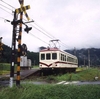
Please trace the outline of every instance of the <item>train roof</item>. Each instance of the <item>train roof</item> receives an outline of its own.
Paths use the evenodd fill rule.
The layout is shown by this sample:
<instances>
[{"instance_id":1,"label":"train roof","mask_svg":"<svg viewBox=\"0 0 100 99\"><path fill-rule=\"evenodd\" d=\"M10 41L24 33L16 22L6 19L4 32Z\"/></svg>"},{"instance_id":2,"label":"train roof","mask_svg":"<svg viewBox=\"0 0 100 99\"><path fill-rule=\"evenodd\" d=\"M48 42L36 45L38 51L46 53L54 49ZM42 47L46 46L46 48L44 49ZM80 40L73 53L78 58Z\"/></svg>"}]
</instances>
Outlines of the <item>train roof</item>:
<instances>
[{"instance_id":1,"label":"train roof","mask_svg":"<svg viewBox=\"0 0 100 99\"><path fill-rule=\"evenodd\" d=\"M47 48L39 51L41 52L54 51L60 51L60 52L68 54L70 56L76 57L76 56L65 51L61 50L57 48L48 48L50 47Z\"/></svg>"},{"instance_id":2,"label":"train roof","mask_svg":"<svg viewBox=\"0 0 100 99\"><path fill-rule=\"evenodd\" d=\"M45 49L39 51L41 52L52 51L61 51L57 48L47 48Z\"/></svg>"}]
</instances>

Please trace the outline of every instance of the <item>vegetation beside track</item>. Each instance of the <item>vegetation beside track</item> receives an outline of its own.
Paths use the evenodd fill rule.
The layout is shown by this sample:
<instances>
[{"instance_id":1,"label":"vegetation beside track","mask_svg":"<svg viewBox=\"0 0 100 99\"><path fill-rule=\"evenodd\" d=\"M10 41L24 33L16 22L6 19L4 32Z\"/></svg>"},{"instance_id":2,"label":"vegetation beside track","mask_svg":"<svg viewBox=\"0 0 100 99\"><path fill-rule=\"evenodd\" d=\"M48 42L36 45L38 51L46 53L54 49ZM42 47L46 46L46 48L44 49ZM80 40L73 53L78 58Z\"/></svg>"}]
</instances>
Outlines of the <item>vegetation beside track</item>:
<instances>
[{"instance_id":1,"label":"vegetation beside track","mask_svg":"<svg viewBox=\"0 0 100 99\"><path fill-rule=\"evenodd\" d=\"M10 64L6 63L0 63L0 75L6 74L10 72Z\"/></svg>"},{"instance_id":2,"label":"vegetation beside track","mask_svg":"<svg viewBox=\"0 0 100 99\"><path fill-rule=\"evenodd\" d=\"M90 69L84 68L77 68L79 69L75 72L77 73L69 73L56 75L42 76L31 76L25 80L30 81L30 80L35 81L45 81L50 83L51 84L39 85L35 85L31 83L26 83L28 84L21 83L21 85L20 87L16 87L15 84L13 88L12 88L0 86L0 99L100 99L100 85L80 85L82 86L74 85L58 85L54 84L55 82L64 81L79 81L77 80L84 81L92 81L96 80L93 78L98 77L98 80L100 80L100 69L98 68L88 68ZM8 67L6 63L7 69ZM8 69L5 71L9 71Z\"/></svg>"},{"instance_id":3,"label":"vegetation beside track","mask_svg":"<svg viewBox=\"0 0 100 99\"><path fill-rule=\"evenodd\" d=\"M96 76L97 77L99 78L96 80L100 80L100 68L78 68L75 73L71 73L61 74L56 75L42 76L32 76L27 79L30 80L39 80L39 81L43 80L51 83L52 82L56 82L64 80L65 81L94 81ZM4 63L0 63L0 75L7 74L11 73L10 72L10 64ZM39 66L34 66L34 68L37 68ZM15 67L15 72L16 70L16 65Z\"/></svg>"},{"instance_id":4,"label":"vegetation beside track","mask_svg":"<svg viewBox=\"0 0 100 99\"><path fill-rule=\"evenodd\" d=\"M100 86L98 85L84 85L80 86L70 85L38 85L28 84L25 84L21 85L21 87L17 87L15 86L12 88L6 87L8 88L2 88L4 89L0 90L0 99L100 99Z\"/></svg>"},{"instance_id":5,"label":"vegetation beside track","mask_svg":"<svg viewBox=\"0 0 100 99\"><path fill-rule=\"evenodd\" d=\"M50 82L48 83L53 83L61 81L95 81L96 80L95 77L98 77L97 81L98 80L100 80L100 69L98 68L88 68L90 69L84 68L79 68L77 69L79 70L74 73L70 73L55 75L41 76L31 76L28 78L26 79L28 80L43 81Z\"/></svg>"}]
</instances>

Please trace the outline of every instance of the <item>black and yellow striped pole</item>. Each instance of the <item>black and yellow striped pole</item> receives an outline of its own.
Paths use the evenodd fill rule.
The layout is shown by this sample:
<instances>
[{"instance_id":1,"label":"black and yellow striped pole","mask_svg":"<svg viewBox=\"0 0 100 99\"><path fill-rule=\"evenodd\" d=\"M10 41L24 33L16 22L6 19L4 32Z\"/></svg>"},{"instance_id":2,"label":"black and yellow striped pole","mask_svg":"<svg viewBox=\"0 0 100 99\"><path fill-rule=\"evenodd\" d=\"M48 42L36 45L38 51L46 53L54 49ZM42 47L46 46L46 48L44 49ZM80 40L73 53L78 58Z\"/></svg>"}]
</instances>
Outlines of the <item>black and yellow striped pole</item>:
<instances>
[{"instance_id":1,"label":"black and yellow striped pole","mask_svg":"<svg viewBox=\"0 0 100 99\"><path fill-rule=\"evenodd\" d=\"M20 15L20 19L21 23L19 25L19 30L18 43L18 52L17 56L18 54L17 59L17 74L16 85L19 86L20 84L20 63L21 49L21 43L22 29L22 23L23 15L23 11L21 11ZM20 2L21 8L23 5L24 1L22 0Z\"/></svg>"},{"instance_id":2,"label":"black and yellow striped pole","mask_svg":"<svg viewBox=\"0 0 100 99\"><path fill-rule=\"evenodd\" d=\"M20 13L20 20L19 29L18 42L18 47L17 60L17 74L16 85L19 86L20 84L20 63L21 49L21 45L22 31L23 17L23 12L24 12L27 19L29 20L28 14L26 12L27 9L31 9L30 8L29 4L28 6L23 6L24 2L24 0L19 0L19 2L21 6L20 8L16 9L16 13Z\"/></svg>"}]
</instances>

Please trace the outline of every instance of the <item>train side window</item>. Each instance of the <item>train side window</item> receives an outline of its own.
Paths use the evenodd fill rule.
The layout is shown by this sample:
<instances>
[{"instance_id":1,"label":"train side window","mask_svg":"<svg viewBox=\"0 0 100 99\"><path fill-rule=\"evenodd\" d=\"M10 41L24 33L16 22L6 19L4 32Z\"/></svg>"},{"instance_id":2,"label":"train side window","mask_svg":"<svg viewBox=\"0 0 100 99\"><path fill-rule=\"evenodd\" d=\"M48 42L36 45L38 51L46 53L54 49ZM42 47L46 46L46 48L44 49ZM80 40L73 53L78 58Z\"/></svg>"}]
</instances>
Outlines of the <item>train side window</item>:
<instances>
[{"instance_id":1,"label":"train side window","mask_svg":"<svg viewBox=\"0 0 100 99\"><path fill-rule=\"evenodd\" d=\"M65 62L66 60L66 54L65 56Z\"/></svg>"},{"instance_id":2,"label":"train side window","mask_svg":"<svg viewBox=\"0 0 100 99\"><path fill-rule=\"evenodd\" d=\"M45 60L45 54L41 54L41 60Z\"/></svg>"},{"instance_id":3,"label":"train side window","mask_svg":"<svg viewBox=\"0 0 100 99\"><path fill-rule=\"evenodd\" d=\"M64 54L62 54L63 60L64 62Z\"/></svg>"},{"instance_id":4,"label":"train side window","mask_svg":"<svg viewBox=\"0 0 100 99\"><path fill-rule=\"evenodd\" d=\"M68 57L67 61L68 60L70 62L74 62L74 58Z\"/></svg>"},{"instance_id":5,"label":"train side window","mask_svg":"<svg viewBox=\"0 0 100 99\"><path fill-rule=\"evenodd\" d=\"M63 55L61 53L61 60L63 60Z\"/></svg>"},{"instance_id":6,"label":"train side window","mask_svg":"<svg viewBox=\"0 0 100 99\"><path fill-rule=\"evenodd\" d=\"M61 60L61 54L59 52L59 60Z\"/></svg>"},{"instance_id":7,"label":"train side window","mask_svg":"<svg viewBox=\"0 0 100 99\"><path fill-rule=\"evenodd\" d=\"M52 53L52 59L57 59L57 53Z\"/></svg>"},{"instance_id":8,"label":"train side window","mask_svg":"<svg viewBox=\"0 0 100 99\"><path fill-rule=\"evenodd\" d=\"M78 63L78 61L79 60L75 59L75 63Z\"/></svg>"},{"instance_id":9,"label":"train side window","mask_svg":"<svg viewBox=\"0 0 100 99\"><path fill-rule=\"evenodd\" d=\"M46 59L49 60L51 59L51 54L49 53L46 54Z\"/></svg>"}]
</instances>

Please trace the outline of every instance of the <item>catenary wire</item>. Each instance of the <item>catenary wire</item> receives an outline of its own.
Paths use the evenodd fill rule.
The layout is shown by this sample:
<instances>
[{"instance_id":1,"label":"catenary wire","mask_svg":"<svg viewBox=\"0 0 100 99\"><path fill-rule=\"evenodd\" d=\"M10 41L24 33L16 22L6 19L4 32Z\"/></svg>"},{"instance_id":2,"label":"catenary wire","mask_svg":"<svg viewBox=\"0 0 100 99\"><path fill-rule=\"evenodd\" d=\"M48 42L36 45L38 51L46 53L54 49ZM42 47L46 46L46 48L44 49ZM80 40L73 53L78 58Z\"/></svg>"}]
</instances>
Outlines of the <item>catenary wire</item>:
<instances>
[{"instance_id":1,"label":"catenary wire","mask_svg":"<svg viewBox=\"0 0 100 99\"><path fill-rule=\"evenodd\" d=\"M46 31L44 30L46 29L44 29L35 22L34 24L44 31L45 32L49 34L50 36L50 38L54 39L58 39L56 38L52 35ZM64 43L60 41L63 46L66 47L70 47Z\"/></svg>"},{"instance_id":2,"label":"catenary wire","mask_svg":"<svg viewBox=\"0 0 100 99\"><path fill-rule=\"evenodd\" d=\"M13 10L9 8L1 4L0 3L1 6L10 10Z\"/></svg>"},{"instance_id":3,"label":"catenary wire","mask_svg":"<svg viewBox=\"0 0 100 99\"><path fill-rule=\"evenodd\" d=\"M48 43L38 37L34 35L32 35L34 34L30 32L29 34L34 37L38 39L48 45Z\"/></svg>"},{"instance_id":4,"label":"catenary wire","mask_svg":"<svg viewBox=\"0 0 100 99\"><path fill-rule=\"evenodd\" d=\"M5 8L0 7L1 9L8 13L12 15L11 13L4 9Z\"/></svg>"},{"instance_id":5,"label":"catenary wire","mask_svg":"<svg viewBox=\"0 0 100 99\"><path fill-rule=\"evenodd\" d=\"M34 24L39 27L40 29L37 28L31 24L31 26L38 30L39 31L50 38L52 39L57 39L54 36L47 32L47 31L45 31L46 30L41 27L36 22ZM15 9L16 8L7 3L2 0L0 0L1 1L4 3ZM61 43L64 47L68 47L68 46L66 46L67 45L60 41ZM4 9L0 7L1 9L5 10L7 12L10 13ZM40 29L42 29L40 30ZM41 31L41 30L43 30ZM46 34L46 33L48 33ZM6 7L7 8L7 7ZM11 10L11 9L10 10ZM11 13L10 14L11 14ZM44 31L44 32L43 31ZM44 41L43 41L44 42Z\"/></svg>"},{"instance_id":6,"label":"catenary wire","mask_svg":"<svg viewBox=\"0 0 100 99\"><path fill-rule=\"evenodd\" d=\"M11 7L15 9L16 8L11 5L2 0L0 0L1 1Z\"/></svg>"}]
</instances>

